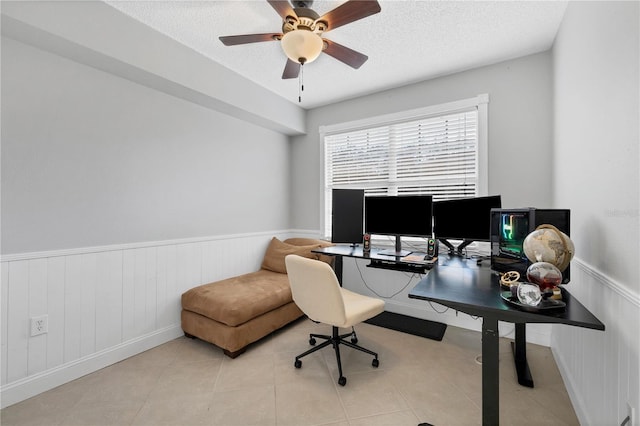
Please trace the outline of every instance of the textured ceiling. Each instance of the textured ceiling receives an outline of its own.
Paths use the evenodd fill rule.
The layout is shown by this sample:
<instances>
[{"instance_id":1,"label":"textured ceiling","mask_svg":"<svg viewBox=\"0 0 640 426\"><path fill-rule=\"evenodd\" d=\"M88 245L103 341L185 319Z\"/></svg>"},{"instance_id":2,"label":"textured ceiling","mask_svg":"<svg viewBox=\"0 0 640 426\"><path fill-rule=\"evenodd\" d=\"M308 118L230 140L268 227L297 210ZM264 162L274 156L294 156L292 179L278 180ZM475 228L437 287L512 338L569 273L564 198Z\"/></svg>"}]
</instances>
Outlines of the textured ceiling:
<instances>
[{"instance_id":1,"label":"textured ceiling","mask_svg":"<svg viewBox=\"0 0 640 426\"><path fill-rule=\"evenodd\" d=\"M370 93L547 50L551 47L567 5L566 1L447 1L380 0L381 12L325 33L324 37L367 55L370 59L359 69L355 70L326 54L304 67L302 102L298 103L299 79L281 80L286 58L278 42L265 42L227 47L218 40L218 36L275 32L281 32L281 18L265 0L237 1L210 0L206 1L106 1L113 7L285 98L305 108L312 108ZM311 6L320 16L345 2L317 0Z\"/></svg>"}]
</instances>

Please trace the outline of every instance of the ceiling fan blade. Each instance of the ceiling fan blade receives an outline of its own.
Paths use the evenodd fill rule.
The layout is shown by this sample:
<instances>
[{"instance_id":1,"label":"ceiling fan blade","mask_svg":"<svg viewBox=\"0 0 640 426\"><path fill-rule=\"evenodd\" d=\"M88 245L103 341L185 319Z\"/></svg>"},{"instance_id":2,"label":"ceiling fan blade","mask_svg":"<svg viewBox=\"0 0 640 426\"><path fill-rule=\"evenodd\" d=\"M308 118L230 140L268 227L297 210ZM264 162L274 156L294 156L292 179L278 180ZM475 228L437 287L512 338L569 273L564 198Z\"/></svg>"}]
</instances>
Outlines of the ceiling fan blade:
<instances>
[{"instance_id":1,"label":"ceiling fan blade","mask_svg":"<svg viewBox=\"0 0 640 426\"><path fill-rule=\"evenodd\" d=\"M280 33L266 33L264 34L250 34L246 35L224 36L220 36L219 38L225 46L230 46L258 42L275 41L279 40L283 35Z\"/></svg>"},{"instance_id":2,"label":"ceiling fan blade","mask_svg":"<svg viewBox=\"0 0 640 426\"><path fill-rule=\"evenodd\" d=\"M357 69L368 60L368 56L365 55L349 48L339 44L331 41L327 39L323 39L327 47L323 51L323 52L356 69Z\"/></svg>"},{"instance_id":3,"label":"ceiling fan blade","mask_svg":"<svg viewBox=\"0 0 640 426\"><path fill-rule=\"evenodd\" d=\"M298 17L293 10L293 9L288 1L274 0L267 0L268 2L285 21L288 16Z\"/></svg>"},{"instance_id":4,"label":"ceiling fan blade","mask_svg":"<svg viewBox=\"0 0 640 426\"><path fill-rule=\"evenodd\" d=\"M327 22L327 32L341 26L380 12L381 8L379 4L376 0L349 0L319 18L319 20Z\"/></svg>"},{"instance_id":5,"label":"ceiling fan blade","mask_svg":"<svg viewBox=\"0 0 640 426\"><path fill-rule=\"evenodd\" d=\"M286 79L297 78L299 74L300 70L300 64L289 59L287 59L287 64L286 62L285 68L283 72L282 79Z\"/></svg>"}]
</instances>

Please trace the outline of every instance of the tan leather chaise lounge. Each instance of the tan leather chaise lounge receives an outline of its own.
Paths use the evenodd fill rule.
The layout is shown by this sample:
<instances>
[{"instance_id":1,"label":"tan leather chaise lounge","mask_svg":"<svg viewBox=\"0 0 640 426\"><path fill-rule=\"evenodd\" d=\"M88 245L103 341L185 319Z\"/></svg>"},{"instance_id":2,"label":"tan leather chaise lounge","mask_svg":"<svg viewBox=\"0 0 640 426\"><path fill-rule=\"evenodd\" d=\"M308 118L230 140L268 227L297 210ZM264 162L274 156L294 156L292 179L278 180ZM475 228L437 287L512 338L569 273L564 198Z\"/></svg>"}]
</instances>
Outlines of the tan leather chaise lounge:
<instances>
[{"instance_id":1,"label":"tan leather chaise lounge","mask_svg":"<svg viewBox=\"0 0 640 426\"><path fill-rule=\"evenodd\" d=\"M305 238L293 238L281 241L274 237L267 248L260 270L250 273L206 284L190 289L182 295L181 325L186 336L199 338L222 348L227 356L234 358L244 352L247 346L289 323L304 315L293 301L284 259L289 254L295 254L305 257L323 260L330 263L332 259L326 256L318 256L310 251L315 248L331 245L328 241Z\"/></svg>"}]
</instances>

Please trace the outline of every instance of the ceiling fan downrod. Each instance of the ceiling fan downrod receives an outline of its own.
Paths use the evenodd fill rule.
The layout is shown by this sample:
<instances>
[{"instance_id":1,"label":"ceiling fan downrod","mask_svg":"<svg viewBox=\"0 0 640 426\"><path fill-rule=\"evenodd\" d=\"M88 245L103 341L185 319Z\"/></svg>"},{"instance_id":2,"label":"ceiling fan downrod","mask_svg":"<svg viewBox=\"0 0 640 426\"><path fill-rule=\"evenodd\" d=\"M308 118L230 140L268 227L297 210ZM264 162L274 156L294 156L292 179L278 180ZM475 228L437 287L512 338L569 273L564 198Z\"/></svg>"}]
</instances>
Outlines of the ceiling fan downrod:
<instances>
[{"instance_id":1,"label":"ceiling fan downrod","mask_svg":"<svg viewBox=\"0 0 640 426\"><path fill-rule=\"evenodd\" d=\"M293 1L291 2L294 7L301 8L309 8L312 6L313 2L313 0L305 0L307 1L301 0L296 0L298 1Z\"/></svg>"}]
</instances>

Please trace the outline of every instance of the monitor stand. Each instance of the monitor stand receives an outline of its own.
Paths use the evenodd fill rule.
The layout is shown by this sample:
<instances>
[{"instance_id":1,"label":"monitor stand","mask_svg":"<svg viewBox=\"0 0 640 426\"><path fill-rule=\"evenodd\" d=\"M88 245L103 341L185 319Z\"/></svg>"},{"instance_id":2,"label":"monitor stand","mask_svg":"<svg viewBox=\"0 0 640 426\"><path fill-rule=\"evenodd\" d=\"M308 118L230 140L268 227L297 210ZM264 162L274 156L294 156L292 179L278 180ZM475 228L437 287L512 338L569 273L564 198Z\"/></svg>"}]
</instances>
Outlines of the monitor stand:
<instances>
[{"instance_id":1,"label":"monitor stand","mask_svg":"<svg viewBox=\"0 0 640 426\"><path fill-rule=\"evenodd\" d=\"M395 239L396 237L395 244L395 249L394 249L383 250L376 253L380 255L385 255L399 257L403 257L407 256L412 252L407 250L402 250L401 245L401 236L396 234Z\"/></svg>"},{"instance_id":2,"label":"monitor stand","mask_svg":"<svg viewBox=\"0 0 640 426\"><path fill-rule=\"evenodd\" d=\"M447 240L445 239L437 239L441 242L449 249L449 254L455 256L463 256L463 249L467 246L473 242L473 240L469 240L465 239L456 247Z\"/></svg>"}]
</instances>

